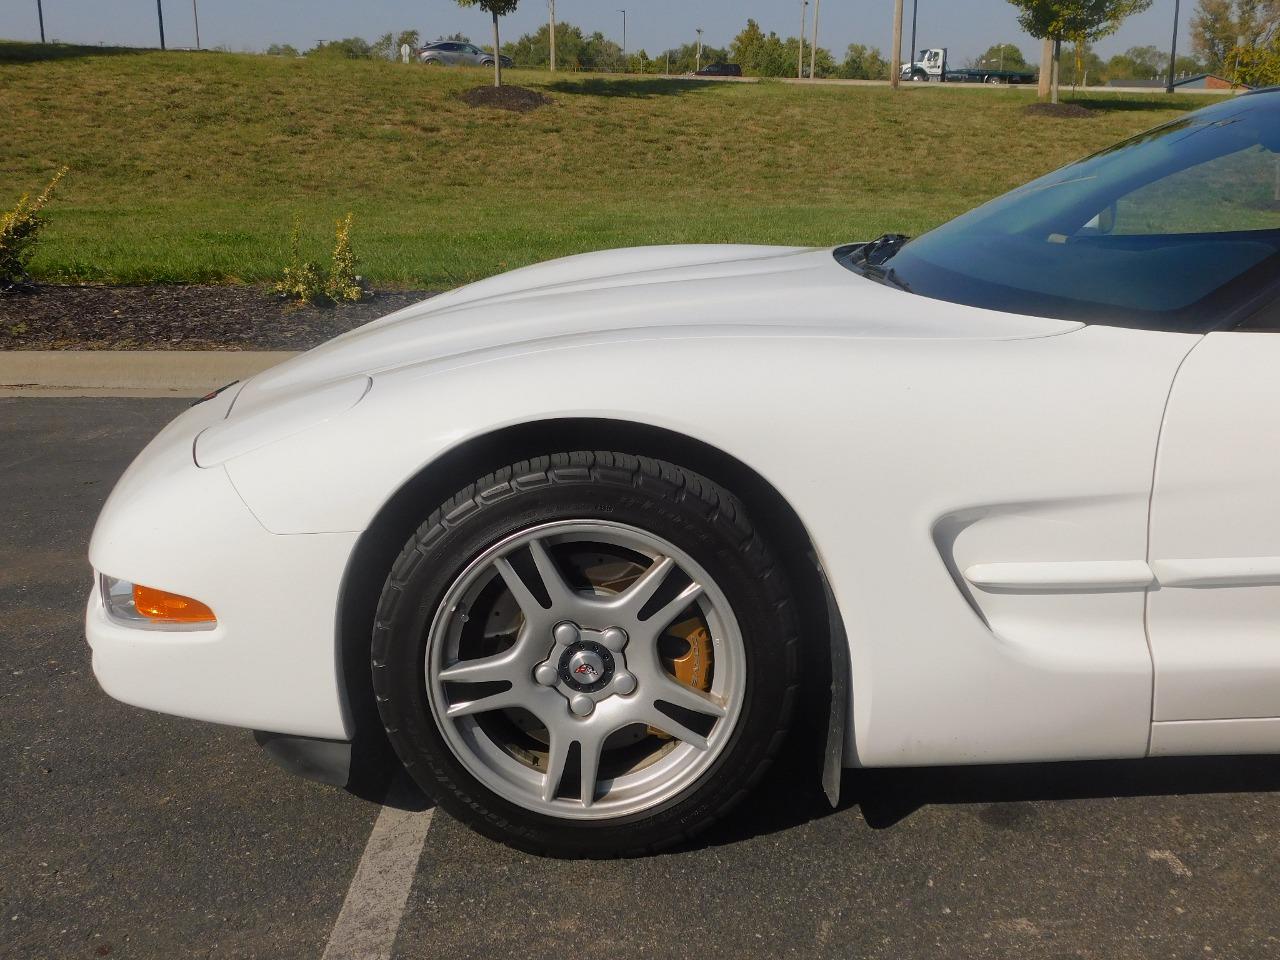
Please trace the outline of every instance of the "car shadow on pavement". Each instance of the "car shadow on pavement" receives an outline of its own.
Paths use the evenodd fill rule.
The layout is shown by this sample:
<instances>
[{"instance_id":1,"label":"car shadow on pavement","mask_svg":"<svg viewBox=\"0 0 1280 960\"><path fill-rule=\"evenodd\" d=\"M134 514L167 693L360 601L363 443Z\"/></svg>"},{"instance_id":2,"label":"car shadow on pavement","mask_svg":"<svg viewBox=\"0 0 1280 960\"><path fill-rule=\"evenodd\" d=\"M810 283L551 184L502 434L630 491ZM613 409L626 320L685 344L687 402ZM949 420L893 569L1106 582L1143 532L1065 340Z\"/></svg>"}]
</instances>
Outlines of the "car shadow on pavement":
<instances>
[{"instance_id":1,"label":"car shadow on pavement","mask_svg":"<svg viewBox=\"0 0 1280 960\"><path fill-rule=\"evenodd\" d=\"M820 759L802 749L784 749L780 759L744 804L691 845L695 847L723 845L795 828L857 806L867 826L876 830L892 828L928 805L986 805L981 815L995 826L1009 826L996 820L1016 821L1024 815L1015 804L1026 802L1213 794L1280 792L1280 756L1195 757L918 768L851 769L843 771L839 806L833 810L820 788Z\"/></svg>"}]
</instances>

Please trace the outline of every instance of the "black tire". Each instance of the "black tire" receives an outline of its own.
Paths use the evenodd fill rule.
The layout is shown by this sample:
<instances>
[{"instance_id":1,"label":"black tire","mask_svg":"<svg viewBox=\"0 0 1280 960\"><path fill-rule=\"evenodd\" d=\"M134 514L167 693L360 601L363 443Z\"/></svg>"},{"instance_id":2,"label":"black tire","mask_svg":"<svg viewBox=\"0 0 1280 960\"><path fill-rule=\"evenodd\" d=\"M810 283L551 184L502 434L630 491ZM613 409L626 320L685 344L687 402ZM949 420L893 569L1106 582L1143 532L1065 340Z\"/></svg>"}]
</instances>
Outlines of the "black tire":
<instances>
[{"instance_id":1,"label":"black tire","mask_svg":"<svg viewBox=\"0 0 1280 960\"><path fill-rule=\"evenodd\" d=\"M789 730L797 687L798 626L788 579L732 494L699 475L666 462L611 452L560 453L514 464L474 481L434 509L405 545L386 582L378 605L372 643L372 675L379 711L391 743L410 775L451 815L488 836L528 852L578 859L646 854L691 838L728 812L756 784L780 748ZM432 717L424 676L427 631L442 597L468 563L495 543L519 531L554 520L599 518L634 525L667 539L698 561L718 583L736 614L746 650L746 691L741 713L725 748L705 774L682 792L654 808L610 820L567 820L525 809L490 791L471 775L452 752Z\"/></svg>"}]
</instances>

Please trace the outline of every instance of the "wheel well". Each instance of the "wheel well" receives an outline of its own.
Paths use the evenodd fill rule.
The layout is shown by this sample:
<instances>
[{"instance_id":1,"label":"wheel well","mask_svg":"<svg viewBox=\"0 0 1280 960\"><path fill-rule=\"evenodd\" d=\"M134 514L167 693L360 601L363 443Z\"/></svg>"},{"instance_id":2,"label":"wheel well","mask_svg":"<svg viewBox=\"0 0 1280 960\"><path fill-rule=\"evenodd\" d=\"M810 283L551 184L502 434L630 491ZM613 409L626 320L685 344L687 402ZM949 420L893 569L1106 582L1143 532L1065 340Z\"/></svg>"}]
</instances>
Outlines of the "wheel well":
<instances>
[{"instance_id":1,"label":"wheel well","mask_svg":"<svg viewBox=\"0 0 1280 960\"><path fill-rule=\"evenodd\" d=\"M805 680L801 693L801 729L815 733L805 741L820 748L835 726L842 740L845 678L837 678L837 705L832 703L833 643L845 644L843 627L834 608L814 546L797 514L781 494L753 468L718 448L679 433L635 422L600 419L557 419L520 424L477 437L445 453L411 478L384 504L356 545L345 574L339 610L339 668L354 727L352 790L374 793L380 789L392 757L373 699L369 660L370 632L383 582L406 539L434 507L471 481L503 466L543 454L586 449L613 450L670 461L700 474L733 492L746 506L749 514L788 572L801 621ZM836 666L843 674L847 657L836 651Z\"/></svg>"}]
</instances>

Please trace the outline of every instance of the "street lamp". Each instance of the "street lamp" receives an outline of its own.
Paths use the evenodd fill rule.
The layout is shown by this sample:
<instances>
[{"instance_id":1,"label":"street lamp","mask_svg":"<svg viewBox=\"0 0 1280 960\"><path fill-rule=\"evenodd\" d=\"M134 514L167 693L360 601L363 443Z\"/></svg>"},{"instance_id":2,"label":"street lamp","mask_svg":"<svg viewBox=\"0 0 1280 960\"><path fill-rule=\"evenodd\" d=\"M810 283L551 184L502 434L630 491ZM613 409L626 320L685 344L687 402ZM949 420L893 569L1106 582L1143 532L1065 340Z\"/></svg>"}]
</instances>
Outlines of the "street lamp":
<instances>
[{"instance_id":1,"label":"street lamp","mask_svg":"<svg viewBox=\"0 0 1280 960\"><path fill-rule=\"evenodd\" d=\"M914 69L915 57L917 53L916 45L917 39L918 0L913 0L913 7L911 33L911 42L909 52L909 58L908 62L912 65L912 72L914 76Z\"/></svg>"},{"instance_id":2,"label":"street lamp","mask_svg":"<svg viewBox=\"0 0 1280 960\"><path fill-rule=\"evenodd\" d=\"M1176 67L1176 57L1180 12L1180 0L1175 0L1175 8L1173 34L1171 45L1169 73L1167 78L1166 93L1172 94L1174 91L1174 83Z\"/></svg>"},{"instance_id":3,"label":"street lamp","mask_svg":"<svg viewBox=\"0 0 1280 960\"><path fill-rule=\"evenodd\" d=\"M556 34L555 11L555 0L548 0L549 4L549 62L550 72L556 72Z\"/></svg>"},{"instance_id":4,"label":"street lamp","mask_svg":"<svg viewBox=\"0 0 1280 960\"><path fill-rule=\"evenodd\" d=\"M44 22L42 8L42 0L37 0L37 4L39 24L41 40L42 44L46 43Z\"/></svg>"},{"instance_id":5,"label":"street lamp","mask_svg":"<svg viewBox=\"0 0 1280 960\"><path fill-rule=\"evenodd\" d=\"M624 8L619 10L622 16L622 46L623 72L627 72L627 64L626 55L627 47L626 24L626 15L627 11Z\"/></svg>"},{"instance_id":6,"label":"street lamp","mask_svg":"<svg viewBox=\"0 0 1280 960\"><path fill-rule=\"evenodd\" d=\"M201 47L198 16L197 0L192 0L194 27L195 25L195 33L196 49L200 51Z\"/></svg>"},{"instance_id":7,"label":"street lamp","mask_svg":"<svg viewBox=\"0 0 1280 960\"><path fill-rule=\"evenodd\" d=\"M810 79L816 78L816 53L818 46L819 18L820 8L820 0L814 0L815 13L812 30L812 38L810 46L810 66L809 73Z\"/></svg>"},{"instance_id":8,"label":"street lamp","mask_svg":"<svg viewBox=\"0 0 1280 960\"><path fill-rule=\"evenodd\" d=\"M697 40L697 46L695 72L701 71L702 37L704 31L703 28L696 28Z\"/></svg>"},{"instance_id":9,"label":"street lamp","mask_svg":"<svg viewBox=\"0 0 1280 960\"><path fill-rule=\"evenodd\" d=\"M160 45L161 51L165 50L165 43L162 6L162 0L157 0L157 8L159 28Z\"/></svg>"},{"instance_id":10,"label":"street lamp","mask_svg":"<svg viewBox=\"0 0 1280 960\"><path fill-rule=\"evenodd\" d=\"M801 4L802 8L802 19L799 37L799 48L797 78L802 80L804 76L803 67L805 40L805 36L807 21L807 12L808 0L802 0Z\"/></svg>"}]
</instances>

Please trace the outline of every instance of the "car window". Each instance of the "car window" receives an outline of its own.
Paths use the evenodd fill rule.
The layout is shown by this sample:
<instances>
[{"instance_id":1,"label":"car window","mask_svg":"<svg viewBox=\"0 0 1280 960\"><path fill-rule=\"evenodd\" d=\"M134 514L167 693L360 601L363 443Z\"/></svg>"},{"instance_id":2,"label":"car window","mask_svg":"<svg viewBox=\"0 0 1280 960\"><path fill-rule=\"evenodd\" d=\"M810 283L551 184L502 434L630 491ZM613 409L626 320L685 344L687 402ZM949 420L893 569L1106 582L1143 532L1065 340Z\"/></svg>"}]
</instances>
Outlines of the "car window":
<instances>
[{"instance_id":1,"label":"car window","mask_svg":"<svg viewBox=\"0 0 1280 960\"><path fill-rule=\"evenodd\" d=\"M1258 144L1229 155L1215 158L1141 187L1117 201L1111 233L1117 235L1176 234L1280 229L1280 155Z\"/></svg>"},{"instance_id":2,"label":"car window","mask_svg":"<svg viewBox=\"0 0 1280 960\"><path fill-rule=\"evenodd\" d=\"M1280 277L1280 92L1237 97L1188 115L1034 181L889 252L869 274L926 297L1002 311L1095 323L1181 331L1202 331L1238 321L1241 311L1252 309ZM856 270L855 256L845 264Z\"/></svg>"}]
</instances>

